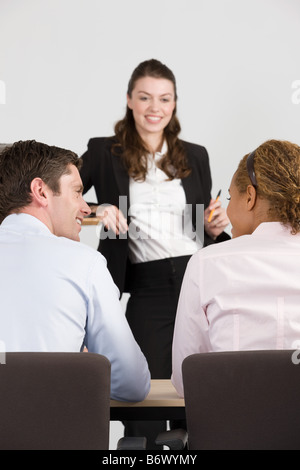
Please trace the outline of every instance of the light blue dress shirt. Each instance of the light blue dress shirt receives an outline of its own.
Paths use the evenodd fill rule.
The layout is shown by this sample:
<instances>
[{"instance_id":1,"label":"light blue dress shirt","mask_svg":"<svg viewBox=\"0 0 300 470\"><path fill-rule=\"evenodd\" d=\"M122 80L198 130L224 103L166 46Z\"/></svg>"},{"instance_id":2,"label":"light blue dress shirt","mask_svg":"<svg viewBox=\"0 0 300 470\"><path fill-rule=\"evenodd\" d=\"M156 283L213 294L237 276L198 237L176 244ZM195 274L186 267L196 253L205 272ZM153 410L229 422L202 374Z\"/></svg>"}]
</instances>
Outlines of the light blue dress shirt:
<instances>
[{"instance_id":1,"label":"light blue dress shirt","mask_svg":"<svg viewBox=\"0 0 300 470\"><path fill-rule=\"evenodd\" d=\"M95 250L78 242L53 235L41 221L31 215L23 214L14 214L7 217L0 226L0 284L1 288L0 331L0 340L6 351L27 351L80 352L85 344L90 352L101 354L107 357L111 363L111 397L118 400L129 401L139 401L145 399L150 387L150 374L146 360L135 340L129 327L119 300L119 293L106 266L106 259Z\"/></svg>"}]
</instances>

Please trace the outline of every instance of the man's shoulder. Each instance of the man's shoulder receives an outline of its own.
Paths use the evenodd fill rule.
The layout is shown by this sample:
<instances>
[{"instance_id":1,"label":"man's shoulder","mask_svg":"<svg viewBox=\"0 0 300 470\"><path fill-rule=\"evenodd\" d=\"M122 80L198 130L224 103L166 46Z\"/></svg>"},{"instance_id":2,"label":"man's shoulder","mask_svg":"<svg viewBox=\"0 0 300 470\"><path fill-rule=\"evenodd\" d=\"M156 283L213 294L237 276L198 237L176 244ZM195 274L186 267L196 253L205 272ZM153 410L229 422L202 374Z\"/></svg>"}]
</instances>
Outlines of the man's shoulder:
<instances>
[{"instance_id":1,"label":"man's shoulder","mask_svg":"<svg viewBox=\"0 0 300 470\"><path fill-rule=\"evenodd\" d=\"M57 247L59 253L63 253L63 256L71 261L71 260L75 263L79 263L83 269L84 266L91 266L92 264L97 262L106 266L106 259L95 249L87 245L82 242L75 241L64 237L53 237L53 242Z\"/></svg>"}]
</instances>

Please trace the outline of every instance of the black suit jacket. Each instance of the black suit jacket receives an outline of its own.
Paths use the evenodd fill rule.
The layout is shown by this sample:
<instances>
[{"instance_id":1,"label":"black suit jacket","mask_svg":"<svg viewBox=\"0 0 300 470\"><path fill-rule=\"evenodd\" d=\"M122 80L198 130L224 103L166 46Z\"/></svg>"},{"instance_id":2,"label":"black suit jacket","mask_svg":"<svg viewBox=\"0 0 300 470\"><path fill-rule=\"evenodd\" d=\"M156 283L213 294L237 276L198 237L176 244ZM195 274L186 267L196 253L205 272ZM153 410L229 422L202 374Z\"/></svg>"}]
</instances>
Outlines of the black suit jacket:
<instances>
[{"instance_id":1,"label":"black suit jacket","mask_svg":"<svg viewBox=\"0 0 300 470\"><path fill-rule=\"evenodd\" d=\"M113 138L100 137L91 139L88 144L88 149L82 157L83 163L81 173L85 194L93 185L97 196L98 204L110 204L120 208L130 224L128 212L119 206L119 196L125 196L128 202L127 210L130 206L129 193L129 176L122 162L121 158L112 154L111 149L113 142ZM192 173L186 178L182 179L182 183L186 196L187 204L191 205L193 226L196 227L196 205L204 204L205 209L209 204L211 199L211 177L208 154L204 147L194 144L182 141ZM115 282L119 289L121 294L126 290L126 271L128 267L128 240L127 235L116 236L109 230L101 240L98 250L107 258L107 265ZM204 247L215 242L204 232ZM215 240L219 242L229 239L229 235L224 232Z\"/></svg>"}]
</instances>

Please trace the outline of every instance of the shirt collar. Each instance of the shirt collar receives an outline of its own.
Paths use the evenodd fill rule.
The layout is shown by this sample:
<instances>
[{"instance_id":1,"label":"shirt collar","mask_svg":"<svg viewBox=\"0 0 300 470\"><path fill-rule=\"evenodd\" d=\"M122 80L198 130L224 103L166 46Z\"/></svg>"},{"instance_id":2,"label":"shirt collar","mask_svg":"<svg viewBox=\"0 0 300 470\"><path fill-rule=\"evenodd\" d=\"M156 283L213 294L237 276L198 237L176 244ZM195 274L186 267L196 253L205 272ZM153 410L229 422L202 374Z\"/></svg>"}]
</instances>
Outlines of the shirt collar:
<instances>
[{"instance_id":1,"label":"shirt collar","mask_svg":"<svg viewBox=\"0 0 300 470\"><path fill-rule=\"evenodd\" d=\"M257 237L262 238L266 238L282 236L284 237L288 236L292 236L291 233L291 227L285 226L280 222L262 222L251 235ZM296 234L295 237L300 237L300 234Z\"/></svg>"},{"instance_id":2,"label":"shirt collar","mask_svg":"<svg viewBox=\"0 0 300 470\"><path fill-rule=\"evenodd\" d=\"M155 153L154 155L154 159L155 161L159 161L167 152L168 150L168 146L166 140L164 140L161 151ZM148 158L151 158L149 159L153 160L153 156L151 155L149 155Z\"/></svg>"},{"instance_id":3,"label":"shirt collar","mask_svg":"<svg viewBox=\"0 0 300 470\"><path fill-rule=\"evenodd\" d=\"M9 230L16 232L27 233L42 233L50 235L53 235L47 226L41 221L37 218L31 215L23 213L18 214L12 214L6 217L3 221L0 227L4 229Z\"/></svg>"},{"instance_id":4,"label":"shirt collar","mask_svg":"<svg viewBox=\"0 0 300 470\"><path fill-rule=\"evenodd\" d=\"M157 152L158 155L163 156L167 153L168 149L167 141L165 139L162 146L161 152Z\"/></svg>"}]
</instances>

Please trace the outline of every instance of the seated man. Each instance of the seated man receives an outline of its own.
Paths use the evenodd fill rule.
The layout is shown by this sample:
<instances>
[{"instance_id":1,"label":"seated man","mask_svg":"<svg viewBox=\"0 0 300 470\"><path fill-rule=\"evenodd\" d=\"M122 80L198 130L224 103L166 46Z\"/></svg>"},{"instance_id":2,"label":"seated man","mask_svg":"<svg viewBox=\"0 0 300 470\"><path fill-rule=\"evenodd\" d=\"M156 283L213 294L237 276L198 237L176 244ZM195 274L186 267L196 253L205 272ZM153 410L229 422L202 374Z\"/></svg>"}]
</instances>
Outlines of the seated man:
<instances>
[{"instance_id":1,"label":"seated man","mask_svg":"<svg viewBox=\"0 0 300 470\"><path fill-rule=\"evenodd\" d=\"M79 173L80 159L72 152L33 141L17 142L0 153L0 275L1 295L0 306L0 338L7 351L42 351L79 352L86 346L89 352L102 354L111 361L111 398L125 401L142 401L148 393L150 386L150 376L147 363L131 332L120 304L118 291L106 267L106 260L95 250L78 242L82 219L91 212L82 196L83 187Z\"/></svg>"},{"instance_id":2,"label":"seated man","mask_svg":"<svg viewBox=\"0 0 300 470\"><path fill-rule=\"evenodd\" d=\"M177 313L173 345L173 382L179 394L183 397L183 389L181 368L184 358L194 353L227 351L277 349L299 349L300 345L300 147L291 143L272 140L263 144L254 152L242 159L231 183L230 190L231 199L227 211L232 227L233 239L201 250L193 256L187 268L181 291Z\"/></svg>"}]
</instances>

